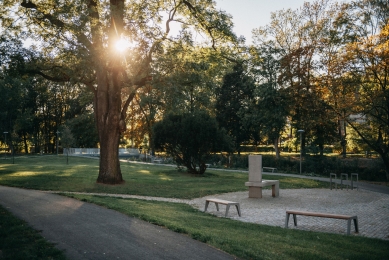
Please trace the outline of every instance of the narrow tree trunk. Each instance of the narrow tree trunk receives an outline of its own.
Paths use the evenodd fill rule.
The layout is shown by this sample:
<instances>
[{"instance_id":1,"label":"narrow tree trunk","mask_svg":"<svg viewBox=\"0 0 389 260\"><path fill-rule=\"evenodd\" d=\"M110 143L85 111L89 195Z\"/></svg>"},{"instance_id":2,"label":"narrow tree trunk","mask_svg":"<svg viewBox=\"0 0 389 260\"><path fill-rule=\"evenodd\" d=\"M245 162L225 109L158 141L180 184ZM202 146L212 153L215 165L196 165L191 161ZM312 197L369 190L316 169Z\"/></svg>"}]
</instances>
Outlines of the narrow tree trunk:
<instances>
[{"instance_id":1,"label":"narrow tree trunk","mask_svg":"<svg viewBox=\"0 0 389 260\"><path fill-rule=\"evenodd\" d=\"M23 140L25 153L28 154L29 153L28 148L27 139L26 134L27 133L23 132Z\"/></svg>"},{"instance_id":2,"label":"narrow tree trunk","mask_svg":"<svg viewBox=\"0 0 389 260\"><path fill-rule=\"evenodd\" d=\"M279 159L280 157L280 153L278 144L279 138L275 138L274 142L274 146L276 155L276 158Z\"/></svg>"},{"instance_id":3,"label":"narrow tree trunk","mask_svg":"<svg viewBox=\"0 0 389 260\"><path fill-rule=\"evenodd\" d=\"M384 164L385 168L386 180L389 181L389 157L387 153L379 153Z\"/></svg>"}]
</instances>

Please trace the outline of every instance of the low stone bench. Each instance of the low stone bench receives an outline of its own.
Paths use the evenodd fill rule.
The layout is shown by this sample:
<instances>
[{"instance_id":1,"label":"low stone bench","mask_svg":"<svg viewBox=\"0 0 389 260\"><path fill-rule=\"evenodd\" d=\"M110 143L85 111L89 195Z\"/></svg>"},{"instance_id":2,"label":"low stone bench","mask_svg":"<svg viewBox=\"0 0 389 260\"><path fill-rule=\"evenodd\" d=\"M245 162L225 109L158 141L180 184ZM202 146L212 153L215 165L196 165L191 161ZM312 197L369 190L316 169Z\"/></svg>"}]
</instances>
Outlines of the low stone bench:
<instances>
[{"instance_id":1,"label":"low stone bench","mask_svg":"<svg viewBox=\"0 0 389 260\"><path fill-rule=\"evenodd\" d=\"M279 195L279 181L277 180L262 180L261 182L257 181L251 181L244 183L246 184L244 185L249 187L249 198L262 198L262 187L271 186L272 186L272 197L278 197Z\"/></svg>"},{"instance_id":2,"label":"low stone bench","mask_svg":"<svg viewBox=\"0 0 389 260\"><path fill-rule=\"evenodd\" d=\"M234 202L220 199L212 198L208 199L206 199L205 209L204 212L206 212L209 204L210 202L214 202L216 206L217 210L218 211L219 211L219 207L218 204L222 204L227 206L226 207L225 217L227 217L229 209L231 205L235 205L239 216L241 216L240 205L238 202Z\"/></svg>"},{"instance_id":3,"label":"low stone bench","mask_svg":"<svg viewBox=\"0 0 389 260\"><path fill-rule=\"evenodd\" d=\"M312 212L300 211L290 210L286 210L285 228L288 228L289 217L292 213L294 222L294 226L297 226L297 220L296 216L299 215L307 216L320 217L327 218L342 219L347 220L347 235L350 235L351 224L351 220L353 220L355 229L355 232L358 233L358 221L357 216L344 215L332 214L324 213Z\"/></svg>"},{"instance_id":4,"label":"low stone bench","mask_svg":"<svg viewBox=\"0 0 389 260\"><path fill-rule=\"evenodd\" d=\"M272 173L275 173L273 172L277 170L277 168L269 167L263 167L262 169L264 172L265 168L267 170L271 170Z\"/></svg>"}]
</instances>

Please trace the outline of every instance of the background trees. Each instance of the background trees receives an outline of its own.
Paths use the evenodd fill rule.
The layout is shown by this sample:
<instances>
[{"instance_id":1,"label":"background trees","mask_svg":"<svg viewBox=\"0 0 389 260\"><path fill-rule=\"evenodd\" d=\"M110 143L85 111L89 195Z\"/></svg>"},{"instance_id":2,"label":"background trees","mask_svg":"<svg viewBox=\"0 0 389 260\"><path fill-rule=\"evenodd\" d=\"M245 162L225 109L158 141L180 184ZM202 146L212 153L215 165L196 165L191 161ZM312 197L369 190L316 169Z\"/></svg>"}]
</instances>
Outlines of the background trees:
<instances>
[{"instance_id":1,"label":"background trees","mask_svg":"<svg viewBox=\"0 0 389 260\"><path fill-rule=\"evenodd\" d=\"M223 83L220 87L216 89L216 103L215 107L216 111L216 118L220 126L221 127L227 130L228 134L233 138L235 145L235 150L240 151L240 145L245 141L249 141L250 133L250 128L243 124L243 115L250 112L251 104L253 101L253 95L255 87L253 79L251 77L247 76L242 63L238 63L233 66L233 71L225 75L223 79Z\"/></svg>"},{"instance_id":2,"label":"background trees","mask_svg":"<svg viewBox=\"0 0 389 260\"><path fill-rule=\"evenodd\" d=\"M185 37L189 30L205 33L212 47L216 48L217 42L226 39L232 40L236 37L231 32L231 25L230 17L215 8L214 3L208 0L190 1L126 1L122 0L100 1L89 0L82 3L75 1L63 3L54 0L43 2L24 1L20 4L12 1L6 1L1 12L2 24L9 31L9 35L20 33L23 27L23 36L32 38L40 42L41 59L25 64L29 66L25 73L42 76L48 80L77 83L89 89L94 95L94 111L100 143L100 165L97 183L118 184L123 182L119 164L118 151L120 136L126 129L127 110L137 94L138 90L150 84L150 75L154 54L158 52L163 54L163 43L168 39L172 41ZM182 32L177 38L169 37L170 27L175 21L182 25ZM118 52L115 48L119 43L126 42L132 45L124 52Z\"/></svg>"},{"instance_id":3,"label":"background trees","mask_svg":"<svg viewBox=\"0 0 389 260\"><path fill-rule=\"evenodd\" d=\"M15 133L18 138L16 150L54 152L59 126L68 125L78 146L98 146L102 148L99 182L118 183L122 182L117 154L118 144L126 142L136 147L146 143L154 152L152 127L172 112L183 120L182 115L195 114L201 111L218 121L218 126L225 129L235 143L234 151L240 153L242 145L273 144L277 157L280 153L279 144L286 139L293 140L297 129L305 129L303 147L313 148L323 154L325 145L332 145L340 149L345 158L353 140L353 150L371 149L378 153L384 162L389 174L389 125L387 85L388 51L388 2L381 0L362 0L344 4L323 0L307 3L297 10L284 10L273 13L269 24L254 31L255 45L246 46L231 33L232 23L231 17L221 11L215 9L211 1L88 1L80 5L74 2L64 5L53 0L42 3L5 1L0 13L2 33L0 44L1 69L0 86L0 126L2 130ZM23 45L17 35L22 39L33 38L37 40L31 45ZM200 43L194 37L194 31L206 36ZM178 23L182 27L172 35L172 23ZM122 52L116 50L117 42L122 42ZM201 159L196 159L198 172ZM81 138L86 131L89 138ZM97 132L99 143L94 137Z\"/></svg>"}]
</instances>

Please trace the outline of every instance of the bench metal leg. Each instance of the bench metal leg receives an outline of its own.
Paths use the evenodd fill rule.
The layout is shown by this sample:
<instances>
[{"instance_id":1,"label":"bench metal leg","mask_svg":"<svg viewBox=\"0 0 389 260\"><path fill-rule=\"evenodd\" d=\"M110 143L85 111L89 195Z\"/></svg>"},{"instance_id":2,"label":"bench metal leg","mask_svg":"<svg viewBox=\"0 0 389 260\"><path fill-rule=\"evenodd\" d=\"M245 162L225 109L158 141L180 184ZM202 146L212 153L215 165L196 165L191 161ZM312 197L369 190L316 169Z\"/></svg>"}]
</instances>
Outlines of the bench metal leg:
<instances>
[{"instance_id":1,"label":"bench metal leg","mask_svg":"<svg viewBox=\"0 0 389 260\"><path fill-rule=\"evenodd\" d=\"M209 204L209 201L206 201L205 208L204 212L206 212Z\"/></svg>"},{"instance_id":2,"label":"bench metal leg","mask_svg":"<svg viewBox=\"0 0 389 260\"><path fill-rule=\"evenodd\" d=\"M215 203L217 211L219 211L219 208L218 203Z\"/></svg>"},{"instance_id":3,"label":"bench metal leg","mask_svg":"<svg viewBox=\"0 0 389 260\"><path fill-rule=\"evenodd\" d=\"M296 214L292 214L294 222L294 226L297 226L297 219Z\"/></svg>"},{"instance_id":4,"label":"bench metal leg","mask_svg":"<svg viewBox=\"0 0 389 260\"><path fill-rule=\"evenodd\" d=\"M358 233L359 233L358 223L358 219L356 216L353 220L354 222L355 232Z\"/></svg>"},{"instance_id":5,"label":"bench metal leg","mask_svg":"<svg viewBox=\"0 0 389 260\"><path fill-rule=\"evenodd\" d=\"M289 216L291 214L287 213L286 212L285 224L285 228L288 228Z\"/></svg>"},{"instance_id":6,"label":"bench metal leg","mask_svg":"<svg viewBox=\"0 0 389 260\"><path fill-rule=\"evenodd\" d=\"M225 206L227 207L226 208L225 217L227 217L230 206L229 204Z\"/></svg>"},{"instance_id":7,"label":"bench metal leg","mask_svg":"<svg viewBox=\"0 0 389 260\"><path fill-rule=\"evenodd\" d=\"M240 205L238 204L236 205L235 205L239 216L241 217Z\"/></svg>"},{"instance_id":8,"label":"bench metal leg","mask_svg":"<svg viewBox=\"0 0 389 260\"><path fill-rule=\"evenodd\" d=\"M351 218L347 220L347 235L350 235L351 227L351 221L353 220L354 223L355 233L359 233L358 223L358 219L356 215L355 218Z\"/></svg>"},{"instance_id":9,"label":"bench metal leg","mask_svg":"<svg viewBox=\"0 0 389 260\"><path fill-rule=\"evenodd\" d=\"M351 224L351 220L353 219L348 219L347 222L347 235L350 235Z\"/></svg>"},{"instance_id":10,"label":"bench metal leg","mask_svg":"<svg viewBox=\"0 0 389 260\"><path fill-rule=\"evenodd\" d=\"M289 219L290 213L286 213L285 226L285 228L288 228ZM295 214L292 214L293 219L294 223L294 226L297 226L297 219Z\"/></svg>"}]
</instances>

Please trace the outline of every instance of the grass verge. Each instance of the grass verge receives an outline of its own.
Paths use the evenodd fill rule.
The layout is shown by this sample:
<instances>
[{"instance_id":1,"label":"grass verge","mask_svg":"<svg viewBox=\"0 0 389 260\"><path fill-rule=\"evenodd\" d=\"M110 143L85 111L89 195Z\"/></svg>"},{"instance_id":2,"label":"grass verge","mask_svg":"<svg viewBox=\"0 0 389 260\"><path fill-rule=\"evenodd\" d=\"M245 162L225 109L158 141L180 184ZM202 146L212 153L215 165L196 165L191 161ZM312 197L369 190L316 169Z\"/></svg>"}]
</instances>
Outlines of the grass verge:
<instances>
[{"instance_id":1,"label":"grass verge","mask_svg":"<svg viewBox=\"0 0 389 260\"><path fill-rule=\"evenodd\" d=\"M195 239L211 245L233 255L243 259L364 259L388 259L389 253L389 241L361 237L287 229L276 227L242 222L225 218L220 218L213 215L201 212L186 204L130 199L83 195L71 195L71 197L88 202L97 204L149 222L189 236Z\"/></svg>"},{"instance_id":2,"label":"grass verge","mask_svg":"<svg viewBox=\"0 0 389 260\"><path fill-rule=\"evenodd\" d=\"M17 218L4 208L5 207L0 206L0 259L10 259L15 260L19 259L23 260L30 259L30 260L37 259L66 259L63 252L55 248L54 245L46 241L39 233L33 229L25 222Z\"/></svg>"}]
</instances>

